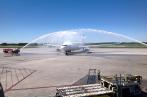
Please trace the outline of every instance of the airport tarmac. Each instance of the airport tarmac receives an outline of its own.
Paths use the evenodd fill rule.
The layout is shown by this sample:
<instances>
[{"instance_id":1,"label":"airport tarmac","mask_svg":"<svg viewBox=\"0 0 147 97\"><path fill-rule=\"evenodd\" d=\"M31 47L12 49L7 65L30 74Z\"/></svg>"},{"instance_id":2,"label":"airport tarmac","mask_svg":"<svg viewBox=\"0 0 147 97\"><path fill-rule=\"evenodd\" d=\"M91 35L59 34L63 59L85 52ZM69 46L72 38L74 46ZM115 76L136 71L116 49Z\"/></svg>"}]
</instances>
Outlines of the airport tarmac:
<instances>
[{"instance_id":1,"label":"airport tarmac","mask_svg":"<svg viewBox=\"0 0 147 97\"><path fill-rule=\"evenodd\" d=\"M0 67L4 67L3 66L7 67L16 68L17 69L12 71L16 71L25 68L29 70L36 71L5 93L6 97L49 97L55 95L56 91L56 86L68 85L72 85L73 84L83 77L88 73L88 70L93 68L100 69L102 74L105 75L126 74L140 75L143 76L143 85L146 89L147 87L147 49L145 48L95 48L91 49L92 53L86 54L79 54L67 56L63 55L65 54L55 52L55 50L53 49L44 48L40 49L36 48L29 48L22 50L21 56L5 57L2 51L2 49L0 49ZM10 73L8 73L7 78L7 86L4 80L5 75L0 76L3 84L4 82L4 89L10 87L12 82ZM13 79L13 83L17 82L16 77L15 79L16 74L11 74L14 76ZM22 76L19 71L18 74L20 81Z\"/></svg>"}]
</instances>

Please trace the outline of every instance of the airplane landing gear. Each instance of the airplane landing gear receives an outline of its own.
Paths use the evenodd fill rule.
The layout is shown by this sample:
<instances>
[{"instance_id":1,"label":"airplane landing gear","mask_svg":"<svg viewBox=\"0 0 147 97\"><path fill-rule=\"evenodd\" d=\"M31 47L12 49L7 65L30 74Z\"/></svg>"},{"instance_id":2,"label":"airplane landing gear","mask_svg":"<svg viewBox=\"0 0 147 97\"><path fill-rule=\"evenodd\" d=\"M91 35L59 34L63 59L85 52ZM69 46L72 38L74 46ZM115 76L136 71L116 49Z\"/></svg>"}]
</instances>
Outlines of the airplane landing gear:
<instances>
[{"instance_id":1,"label":"airplane landing gear","mask_svg":"<svg viewBox=\"0 0 147 97\"><path fill-rule=\"evenodd\" d=\"M71 50L67 51L65 51L65 55L67 55L67 56L71 54Z\"/></svg>"}]
</instances>

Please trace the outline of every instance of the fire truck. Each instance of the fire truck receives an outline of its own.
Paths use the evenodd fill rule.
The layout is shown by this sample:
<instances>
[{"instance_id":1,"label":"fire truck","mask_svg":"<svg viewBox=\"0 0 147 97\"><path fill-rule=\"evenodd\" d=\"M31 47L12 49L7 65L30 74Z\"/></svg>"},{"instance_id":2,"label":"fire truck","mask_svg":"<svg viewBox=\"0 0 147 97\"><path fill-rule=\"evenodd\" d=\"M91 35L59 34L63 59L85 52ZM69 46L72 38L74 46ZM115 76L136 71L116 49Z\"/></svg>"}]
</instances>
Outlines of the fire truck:
<instances>
[{"instance_id":1,"label":"fire truck","mask_svg":"<svg viewBox=\"0 0 147 97\"><path fill-rule=\"evenodd\" d=\"M7 49L3 49L3 52L5 56L16 56L20 55L20 49L16 48L18 49L5 48Z\"/></svg>"}]
</instances>

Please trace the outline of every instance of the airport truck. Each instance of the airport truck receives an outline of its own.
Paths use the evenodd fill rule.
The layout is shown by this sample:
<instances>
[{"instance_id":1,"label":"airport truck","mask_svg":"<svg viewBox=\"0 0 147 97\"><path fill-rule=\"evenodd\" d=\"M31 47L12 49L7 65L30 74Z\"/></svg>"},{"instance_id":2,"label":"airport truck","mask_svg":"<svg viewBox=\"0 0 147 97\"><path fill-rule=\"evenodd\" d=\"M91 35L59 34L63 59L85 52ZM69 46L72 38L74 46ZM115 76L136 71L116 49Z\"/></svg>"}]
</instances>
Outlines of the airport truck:
<instances>
[{"instance_id":1,"label":"airport truck","mask_svg":"<svg viewBox=\"0 0 147 97\"><path fill-rule=\"evenodd\" d=\"M20 55L19 52L20 54L20 49L16 48L18 49L14 49L6 48L7 49L3 49L3 54L4 52L5 56L16 56Z\"/></svg>"}]
</instances>

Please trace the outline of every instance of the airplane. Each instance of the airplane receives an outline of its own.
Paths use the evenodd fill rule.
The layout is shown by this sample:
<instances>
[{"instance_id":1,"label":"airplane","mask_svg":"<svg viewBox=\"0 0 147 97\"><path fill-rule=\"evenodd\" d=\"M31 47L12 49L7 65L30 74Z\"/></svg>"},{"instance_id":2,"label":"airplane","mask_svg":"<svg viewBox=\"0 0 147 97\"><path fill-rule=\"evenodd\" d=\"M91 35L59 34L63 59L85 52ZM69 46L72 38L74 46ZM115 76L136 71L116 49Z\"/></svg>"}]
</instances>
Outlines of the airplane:
<instances>
[{"instance_id":1,"label":"airplane","mask_svg":"<svg viewBox=\"0 0 147 97\"><path fill-rule=\"evenodd\" d=\"M83 45L84 44L78 43L73 43L69 41L67 41L62 44L63 45L58 46L56 50L59 52L63 52L65 55L70 55L76 53L88 53L89 52L89 48L88 47Z\"/></svg>"}]
</instances>

